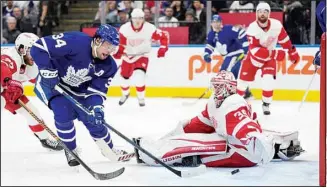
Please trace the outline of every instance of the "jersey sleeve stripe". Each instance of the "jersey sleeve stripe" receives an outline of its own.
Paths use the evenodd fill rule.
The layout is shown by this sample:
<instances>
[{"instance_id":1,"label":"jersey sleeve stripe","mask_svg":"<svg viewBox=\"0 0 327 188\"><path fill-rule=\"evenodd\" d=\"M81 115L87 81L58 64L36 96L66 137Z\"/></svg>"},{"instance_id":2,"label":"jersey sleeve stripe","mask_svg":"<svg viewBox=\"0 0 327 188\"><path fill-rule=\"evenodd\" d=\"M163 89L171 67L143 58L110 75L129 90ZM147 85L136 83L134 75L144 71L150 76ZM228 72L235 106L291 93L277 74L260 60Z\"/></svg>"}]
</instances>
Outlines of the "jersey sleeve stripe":
<instances>
[{"instance_id":1,"label":"jersey sleeve stripe","mask_svg":"<svg viewBox=\"0 0 327 188\"><path fill-rule=\"evenodd\" d=\"M289 40L289 36L287 36L283 39L278 41L278 43L282 44L287 42Z\"/></svg>"}]
</instances>

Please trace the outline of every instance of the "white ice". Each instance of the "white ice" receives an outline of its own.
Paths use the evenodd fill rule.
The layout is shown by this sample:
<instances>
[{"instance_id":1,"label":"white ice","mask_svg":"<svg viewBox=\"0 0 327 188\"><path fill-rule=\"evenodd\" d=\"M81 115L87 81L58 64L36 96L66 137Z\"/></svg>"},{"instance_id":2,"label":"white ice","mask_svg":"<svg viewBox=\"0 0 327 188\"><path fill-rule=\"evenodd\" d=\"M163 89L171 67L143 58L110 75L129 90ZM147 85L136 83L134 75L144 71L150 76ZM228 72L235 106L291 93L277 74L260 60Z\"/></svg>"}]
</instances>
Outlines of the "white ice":
<instances>
[{"instance_id":1,"label":"white ice","mask_svg":"<svg viewBox=\"0 0 327 188\"><path fill-rule=\"evenodd\" d=\"M294 130L299 130L300 138L303 148L307 151L303 155L290 162L272 162L265 166L260 166L249 168L241 168L239 173L231 175L232 168L209 168L205 174L190 178L180 178L162 167L151 167L137 164L134 159L126 163L111 163L103 157L82 123L76 122L77 132L77 144L82 150L81 158L94 170L100 172L109 172L124 166L126 170L122 175L114 179L103 181L96 180L81 167L77 170L68 166L63 152L51 152L41 147L40 143L32 134L22 117L12 115L8 112L2 110L1 117L1 186L73 186L117 186L121 185L152 186L255 186L271 185L318 186L319 122L319 103L305 103L299 113L298 110L299 102L280 102L274 101L271 107L272 115L268 118L260 116L263 128L281 131ZM153 98L146 98L146 107L140 108L135 98L131 98L122 106L118 105L118 98L109 98L106 103L106 118L107 122L129 138L150 135L157 137L161 136L175 127L179 120L197 115L204 107L206 100L202 100L192 106L182 106L183 101L191 101L195 99ZM53 114L36 98L31 97L31 101L38 107L48 126L55 130L53 122ZM114 144L129 151L133 151L132 147L112 132ZM262 113L260 101L252 101L253 107L260 115Z\"/></svg>"}]
</instances>

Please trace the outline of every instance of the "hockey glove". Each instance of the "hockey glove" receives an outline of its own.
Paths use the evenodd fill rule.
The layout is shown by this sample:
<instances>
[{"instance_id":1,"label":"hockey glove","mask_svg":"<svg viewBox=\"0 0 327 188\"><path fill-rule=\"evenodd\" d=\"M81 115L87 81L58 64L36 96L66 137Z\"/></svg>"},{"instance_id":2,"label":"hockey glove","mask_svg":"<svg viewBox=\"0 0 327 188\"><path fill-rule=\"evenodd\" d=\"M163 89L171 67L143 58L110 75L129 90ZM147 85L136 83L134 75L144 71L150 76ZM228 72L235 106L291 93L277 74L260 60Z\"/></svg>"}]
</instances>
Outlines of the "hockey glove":
<instances>
[{"instance_id":1,"label":"hockey glove","mask_svg":"<svg viewBox=\"0 0 327 188\"><path fill-rule=\"evenodd\" d=\"M40 70L41 81L40 84L45 87L46 87L51 90L58 84L60 80L58 76L58 70L50 69L44 69Z\"/></svg>"},{"instance_id":2,"label":"hockey glove","mask_svg":"<svg viewBox=\"0 0 327 188\"><path fill-rule=\"evenodd\" d=\"M96 125L102 125L104 122L104 115L103 106L99 105L100 106L94 106L91 111L91 113L88 118L88 120L91 124Z\"/></svg>"},{"instance_id":3,"label":"hockey glove","mask_svg":"<svg viewBox=\"0 0 327 188\"><path fill-rule=\"evenodd\" d=\"M4 92L4 97L6 101L12 103L16 103L19 98L23 95L23 86L21 82L19 81L9 79L9 80L5 82L5 86L6 90Z\"/></svg>"},{"instance_id":4,"label":"hockey glove","mask_svg":"<svg viewBox=\"0 0 327 188\"><path fill-rule=\"evenodd\" d=\"M160 57L164 57L166 52L168 51L168 48L166 47L160 47L158 51L157 57L160 58Z\"/></svg>"},{"instance_id":5,"label":"hockey glove","mask_svg":"<svg viewBox=\"0 0 327 188\"><path fill-rule=\"evenodd\" d=\"M313 65L318 66L320 66L320 63L321 53L319 50L317 53L316 51L315 57L313 61Z\"/></svg>"},{"instance_id":6,"label":"hockey glove","mask_svg":"<svg viewBox=\"0 0 327 188\"><path fill-rule=\"evenodd\" d=\"M285 54L286 54L284 50L273 50L272 54L272 58L278 61L280 61L284 60L285 56Z\"/></svg>"},{"instance_id":7,"label":"hockey glove","mask_svg":"<svg viewBox=\"0 0 327 188\"><path fill-rule=\"evenodd\" d=\"M297 51L296 50L296 49L293 45L292 48L288 50L288 54L290 59L292 62L293 63L297 63L300 59L300 57Z\"/></svg>"},{"instance_id":8,"label":"hockey glove","mask_svg":"<svg viewBox=\"0 0 327 188\"><path fill-rule=\"evenodd\" d=\"M207 53L205 53L203 57L203 59L204 59L206 63L211 63L212 59L211 60L211 55Z\"/></svg>"}]
</instances>

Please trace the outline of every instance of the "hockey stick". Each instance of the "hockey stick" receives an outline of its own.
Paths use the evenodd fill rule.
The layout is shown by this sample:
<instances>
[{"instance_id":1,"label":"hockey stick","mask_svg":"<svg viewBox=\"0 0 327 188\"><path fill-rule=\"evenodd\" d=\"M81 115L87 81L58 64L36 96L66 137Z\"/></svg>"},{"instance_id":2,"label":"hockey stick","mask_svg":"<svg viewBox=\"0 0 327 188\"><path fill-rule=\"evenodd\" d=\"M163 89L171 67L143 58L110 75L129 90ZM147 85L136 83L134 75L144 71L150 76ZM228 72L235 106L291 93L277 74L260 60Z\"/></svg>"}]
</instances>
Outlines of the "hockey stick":
<instances>
[{"instance_id":1,"label":"hockey stick","mask_svg":"<svg viewBox=\"0 0 327 188\"><path fill-rule=\"evenodd\" d=\"M119 136L129 143L135 148L136 148L151 158L156 162L160 164L167 169L175 174L180 177L190 177L199 175L205 173L206 169L205 165L201 165L195 168L188 171L183 171L177 170L169 166L154 156L146 150L142 148L142 147L138 145L121 133L108 124L103 122L103 126L104 125ZM83 111L88 115L92 114L91 113L90 111L72 97L59 86L57 85L56 84L55 89L65 97L71 102Z\"/></svg>"},{"instance_id":2,"label":"hockey stick","mask_svg":"<svg viewBox=\"0 0 327 188\"><path fill-rule=\"evenodd\" d=\"M20 99L18 99L18 103L37 121L54 139L69 153L88 171L95 179L100 180L106 180L114 178L119 176L123 173L125 169L124 167L120 169L113 172L102 174L104 173L99 173L95 172L80 159L75 153L71 151L59 137L44 123L44 121L37 117L32 110L27 107Z\"/></svg>"},{"instance_id":3,"label":"hockey stick","mask_svg":"<svg viewBox=\"0 0 327 188\"><path fill-rule=\"evenodd\" d=\"M197 98L197 99L192 102L188 102L186 101L181 104L184 106L191 106L195 104L201 99L209 92L210 88L208 87L202 95Z\"/></svg>"},{"instance_id":4,"label":"hockey stick","mask_svg":"<svg viewBox=\"0 0 327 188\"><path fill-rule=\"evenodd\" d=\"M305 93L300 104L298 108L298 110L299 112L301 108L309 92L309 88L310 89L314 79L316 75L318 69L316 69L308 86L308 88L307 88Z\"/></svg>"}]
</instances>

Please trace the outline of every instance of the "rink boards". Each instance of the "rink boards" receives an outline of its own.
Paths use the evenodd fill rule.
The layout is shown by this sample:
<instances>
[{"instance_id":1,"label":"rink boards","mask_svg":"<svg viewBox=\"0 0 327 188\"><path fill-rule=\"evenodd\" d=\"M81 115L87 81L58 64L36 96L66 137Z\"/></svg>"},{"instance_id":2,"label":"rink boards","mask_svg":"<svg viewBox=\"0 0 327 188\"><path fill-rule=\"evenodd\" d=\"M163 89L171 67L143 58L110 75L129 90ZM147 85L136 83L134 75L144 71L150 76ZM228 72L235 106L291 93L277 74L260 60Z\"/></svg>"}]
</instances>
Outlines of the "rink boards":
<instances>
[{"instance_id":1,"label":"rink boards","mask_svg":"<svg viewBox=\"0 0 327 188\"><path fill-rule=\"evenodd\" d=\"M204 45L180 46L172 45L169 49L164 58L157 58L157 53L158 47L154 47L151 52L146 81L147 88L146 93L146 97L199 97L206 89L209 85L209 81L212 75L219 71L223 58L219 55L213 55L212 60L210 64L204 62L202 55L204 51ZM307 45L296 46L301 57L301 61L294 66L288 59L277 63L277 75L274 93L274 100L285 100L296 101L301 100L314 74L314 68L312 64L315 53L320 49L318 45L311 46ZM307 97L307 101L319 101L319 90L320 80L319 82L320 69L315 77L311 86L310 91ZM108 93L109 96L121 96L119 71L112 81ZM259 70L255 80L250 87L252 92L257 99L261 99L261 73ZM25 86L25 93L30 96L34 96L33 85L28 82ZM135 90L132 86L131 95L135 97ZM117 64L122 63L118 59ZM207 98L210 94L209 92L206 96ZM133 81L130 83L133 85Z\"/></svg>"}]
</instances>

